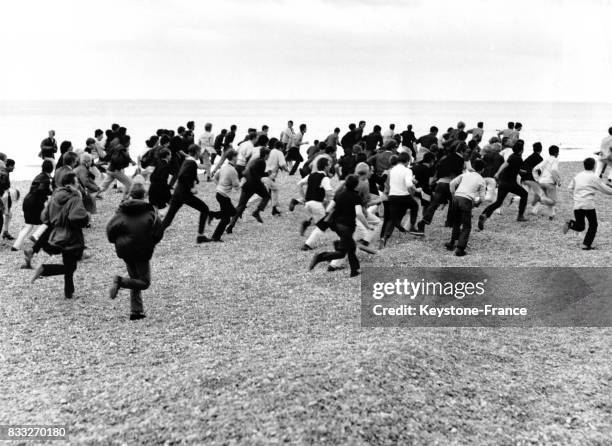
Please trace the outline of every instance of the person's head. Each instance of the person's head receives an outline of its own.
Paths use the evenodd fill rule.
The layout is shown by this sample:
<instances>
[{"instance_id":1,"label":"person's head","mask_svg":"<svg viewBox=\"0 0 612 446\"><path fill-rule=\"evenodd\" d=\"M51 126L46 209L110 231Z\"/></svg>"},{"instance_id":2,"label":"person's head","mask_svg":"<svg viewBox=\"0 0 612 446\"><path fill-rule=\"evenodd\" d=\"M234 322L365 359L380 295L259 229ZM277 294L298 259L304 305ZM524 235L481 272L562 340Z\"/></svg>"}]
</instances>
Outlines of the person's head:
<instances>
[{"instance_id":1,"label":"person's head","mask_svg":"<svg viewBox=\"0 0 612 446\"><path fill-rule=\"evenodd\" d=\"M407 152L401 152L398 156L398 162L402 164L407 165L410 161L411 157L409 153Z\"/></svg>"},{"instance_id":2,"label":"person's head","mask_svg":"<svg viewBox=\"0 0 612 446\"><path fill-rule=\"evenodd\" d=\"M287 124L288 128L292 128L293 126L293 121L291 120L289 120Z\"/></svg>"},{"instance_id":3,"label":"person's head","mask_svg":"<svg viewBox=\"0 0 612 446\"><path fill-rule=\"evenodd\" d=\"M183 135L185 131L185 127L181 126L180 125L177 129L177 133L182 136Z\"/></svg>"},{"instance_id":4,"label":"person's head","mask_svg":"<svg viewBox=\"0 0 612 446\"><path fill-rule=\"evenodd\" d=\"M161 146L166 147L168 147L170 143L170 138L167 134L163 134L160 139L160 142Z\"/></svg>"},{"instance_id":5,"label":"person's head","mask_svg":"<svg viewBox=\"0 0 612 446\"><path fill-rule=\"evenodd\" d=\"M129 194L130 198L140 200L144 199L145 194L145 190L144 185L140 182L134 182L131 187L130 190Z\"/></svg>"},{"instance_id":6,"label":"person's head","mask_svg":"<svg viewBox=\"0 0 612 446\"><path fill-rule=\"evenodd\" d=\"M612 137L612 128L611 126L608 130L609 135L611 135Z\"/></svg>"},{"instance_id":7,"label":"person's head","mask_svg":"<svg viewBox=\"0 0 612 446\"><path fill-rule=\"evenodd\" d=\"M383 147L383 150L390 151L391 151L395 150L398 146L398 144L396 140L394 139L390 139L392 140L387 141Z\"/></svg>"},{"instance_id":8,"label":"person's head","mask_svg":"<svg viewBox=\"0 0 612 446\"><path fill-rule=\"evenodd\" d=\"M508 122L507 125L508 129L514 129L514 122Z\"/></svg>"},{"instance_id":9,"label":"person's head","mask_svg":"<svg viewBox=\"0 0 612 446\"><path fill-rule=\"evenodd\" d=\"M102 139L104 135L104 132L100 129L96 129L94 133L94 136L98 141Z\"/></svg>"},{"instance_id":10,"label":"person's head","mask_svg":"<svg viewBox=\"0 0 612 446\"><path fill-rule=\"evenodd\" d=\"M120 125L116 123L113 123L111 126L111 128L112 132L116 133L116 131L117 133L120 127Z\"/></svg>"},{"instance_id":11,"label":"person's head","mask_svg":"<svg viewBox=\"0 0 612 446\"><path fill-rule=\"evenodd\" d=\"M237 156L237 151L233 149L229 149L226 153L226 159L231 163L235 163Z\"/></svg>"},{"instance_id":12,"label":"person's head","mask_svg":"<svg viewBox=\"0 0 612 446\"><path fill-rule=\"evenodd\" d=\"M346 189L350 191L354 191L358 185L359 184L359 180L357 176L353 174L346 176L345 183L345 185Z\"/></svg>"},{"instance_id":13,"label":"person's head","mask_svg":"<svg viewBox=\"0 0 612 446\"><path fill-rule=\"evenodd\" d=\"M334 129L334 133L336 134L339 134L340 132L340 128L335 127L337 128Z\"/></svg>"},{"instance_id":14,"label":"person's head","mask_svg":"<svg viewBox=\"0 0 612 446\"><path fill-rule=\"evenodd\" d=\"M269 156L271 150L266 147L262 147L260 150L260 158L264 160L267 160Z\"/></svg>"},{"instance_id":15,"label":"person's head","mask_svg":"<svg viewBox=\"0 0 612 446\"><path fill-rule=\"evenodd\" d=\"M15 160L11 159L7 159L5 163L5 165L6 169L9 173L13 171L15 167Z\"/></svg>"},{"instance_id":16,"label":"person's head","mask_svg":"<svg viewBox=\"0 0 612 446\"><path fill-rule=\"evenodd\" d=\"M93 161L93 160L92 156L88 153L83 153L80 155L79 162L80 164L88 168L90 167Z\"/></svg>"},{"instance_id":17,"label":"person's head","mask_svg":"<svg viewBox=\"0 0 612 446\"><path fill-rule=\"evenodd\" d=\"M220 133L222 135L226 135L227 133L227 129L222 129Z\"/></svg>"},{"instance_id":18,"label":"person's head","mask_svg":"<svg viewBox=\"0 0 612 446\"><path fill-rule=\"evenodd\" d=\"M366 124L367 123L363 120L361 120L358 125L361 129L365 128Z\"/></svg>"},{"instance_id":19,"label":"person's head","mask_svg":"<svg viewBox=\"0 0 612 446\"><path fill-rule=\"evenodd\" d=\"M493 144L500 143L500 141L498 137L494 136L489 139L489 144Z\"/></svg>"},{"instance_id":20,"label":"person's head","mask_svg":"<svg viewBox=\"0 0 612 446\"><path fill-rule=\"evenodd\" d=\"M412 124L408 124L407 126L407 130L410 131L412 131L413 127Z\"/></svg>"},{"instance_id":21,"label":"person's head","mask_svg":"<svg viewBox=\"0 0 612 446\"><path fill-rule=\"evenodd\" d=\"M65 153L73 150L71 141L63 141L60 145L60 153L63 154Z\"/></svg>"},{"instance_id":22,"label":"person's head","mask_svg":"<svg viewBox=\"0 0 612 446\"><path fill-rule=\"evenodd\" d=\"M515 124L515 130L520 131L522 128L522 123L518 122L516 123Z\"/></svg>"},{"instance_id":23,"label":"person's head","mask_svg":"<svg viewBox=\"0 0 612 446\"><path fill-rule=\"evenodd\" d=\"M352 150L353 155L356 155L362 152L362 146L358 144L354 144L356 145L353 145Z\"/></svg>"},{"instance_id":24,"label":"person's head","mask_svg":"<svg viewBox=\"0 0 612 446\"><path fill-rule=\"evenodd\" d=\"M124 148L128 148L130 146L131 142L131 138L129 135L125 134L120 137L119 142Z\"/></svg>"},{"instance_id":25,"label":"person's head","mask_svg":"<svg viewBox=\"0 0 612 446\"><path fill-rule=\"evenodd\" d=\"M462 121L459 121L457 125L457 129L459 130L463 130L464 129L466 124Z\"/></svg>"},{"instance_id":26,"label":"person's head","mask_svg":"<svg viewBox=\"0 0 612 446\"><path fill-rule=\"evenodd\" d=\"M459 141L465 141L467 138L467 133L461 130L461 131L458 132L457 137ZM465 123L464 126L465 128Z\"/></svg>"},{"instance_id":27,"label":"person's head","mask_svg":"<svg viewBox=\"0 0 612 446\"><path fill-rule=\"evenodd\" d=\"M430 129L430 133L433 135L437 135L437 134L439 130L436 126L431 126Z\"/></svg>"},{"instance_id":28,"label":"person's head","mask_svg":"<svg viewBox=\"0 0 612 446\"><path fill-rule=\"evenodd\" d=\"M503 137L501 141L502 146L505 147L509 147L510 143L510 138L508 137Z\"/></svg>"},{"instance_id":29,"label":"person's head","mask_svg":"<svg viewBox=\"0 0 612 446\"><path fill-rule=\"evenodd\" d=\"M188 154L193 157L196 158L198 158L200 153L200 146L199 146L196 144L191 144L188 148Z\"/></svg>"},{"instance_id":30,"label":"person's head","mask_svg":"<svg viewBox=\"0 0 612 446\"><path fill-rule=\"evenodd\" d=\"M0 161L3 165L6 162L7 158L6 154L5 154L1 152L0 153Z\"/></svg>"},{"instance_id":31,"label":"person's head","mask_svg":"<svg viewBox=\"0 0 612 446\"><path fill-rule=\"evenodd\" d=\"M350 123L349 126L348 125L350 131L354 131L356 128L357 127L356 124L352 123Z\"/></svg>"},{"instance_id":32,"label":"person's head","mask_svg":"<svg viewBox=\"0 0 612 446\"><path fill-rule=\"evenodd\" d=\"M87 138L85 143L86 147L91 148L93 148L95 146L95 142L96 142L94 138Z\"/></svg>"},{"instance_id":33,"label":"person's head","mask_svg":"<svg viewBox=\"0 0 612 446\"><path fill-rule=\"evenodd\" d=\"M389 125L390 130L394 130L395 128L395 124L393 123Z\"/></svg>"},{"instance_id":34,"label":"person's head","mask_svg":"<svg viewBox=\"0 0 612 446\"><path fill-rule=\"evenodd\" d=\"M551 145L549 148L549 155L554 157L558 157L559 153L560 150L558 146L554 145Z\"/></svg>"},{"instance_id":35,"label":"person's head","mask_svg":"<svg viewBox=\"0 0 612 446\"><path fill-rule=\"evenodd\" d=\"M78 155L71 151L63 154L62 157L63 164L70 167L74 167L76 164L78 159Z\"/></svg>"},{"instance_id":36,"label":"person's head","mask_svg":"<svg viewBox=\"0 0 612 446\"><path fill-rule=\"evenodd\" d=\"M186 125L187 129L191 130L189 131L194 131L195 127L195 125L194 121L188 121Z\"/></svg>"},{"instance_id":37,"label":"person's head","mask_svg":"<svg viewBox=\"0 0 612 446\"><path fill-rule=\"evenodd\" d=\"M127 128L125 127L119 127L118 131L117 132L118 136L121 137L127 135Z\"/></svg>"},{"instance_id":38,"label":"person's head","mask_svg":"<svg viewBox=\"0 0 612 446\"><path fill-rule=\"evenodd\" d=\"M47 159L43 160L41 168L43 173L46 173L50 175L53 172L54 168L54 163L50 159Z\"/></svg>"},{"instance_id":39,"label":"person's head","mask_svg":"<svg viewBox=\"0 0 612 446\"><path fill-rule=\"evenodd\" d=\"M49 130L48 134L50 138L54 138L55 136L55 130Z\"/></svg>"},{"instance_id":40,"label":"person's head","mask_svg":"<svg viewBox=\"0 0 612 446\"><path fill-rule=\"evenodd\" d=\"M541 153L543 148L541 142L536 142L532 144L533 152L538 154Z\"/></svg>"},{"instance_id":41,"label":"person's head","mask_svg":"<svg viewBox=\"0 0 612 446\"><path fill-rule=\"evenodd\" d=\"M212 129L212 123L206 123L204 127L205 131L210 132Z\"/></svg>"},{"instance_id":42,"label":"person's head","mask_svg":"<svg viewBox=\"0 0 612 446\"><path fill-rule=\"evenodd\" d=\"M273 147L278 150L282 152L284 148L284 144L279 140L275 138L272 138L270 141L269 147Z\"/></svg>"},{"instance_id":43,"label":"person's head","mask_svg":"<svg viewBox=\"0 0 612 446\"><path fill-rule=\"evenodd\" d=\"M468 149L471 149L469 150L474 151L478 146L478 145L477 141L476 141L472 139L472 140L469 141L467 145L468 145Z\"/></svg>"},{"instance_id":44,"label":"person's head","mask_svg":"<svg viewBox=\"0 0 612 446\"><path fill-rule=\"evenodd\" d=\"M524 141L520 139L518 140L517 140L512 148L513 153L516 154L520 154L523 152L524 148Z\"/></svg>"},{"instance_id":45,"label":"person's head","mask_svg":"<svg viewBox=\"0 0 612 446\"><path fill-rule=\"evenodd\" d=\"M430 152L428 152L424 154L422 160L422 164L426 164L432 166L435 161L436 158L434 153Z\"/></svg>"},{"instance_id":46,"label":"person's head","mask_svg":"<svg viewBox=\"0 0 612 446\"><path fill-rule=\"evenodd\" d=\"M70 172L63 176L61 183L61 186L66 187L68 186L77 187L78 183L77 177L75 173L74 172Z\"/></svg>"},{"instance_id":47,"label":"person's head","mask_svg":"<svg viewBox=\"0 0 612 446\"><path fill-rule=\"evenodd\" d=\"M236 132L237 128L237 126L233 124L233 125L230 126L230 131L232 132Z\"/></svg>"},{"instance_id":48,"label":"person's head","mask_svg":"<svg viewBox=\"0 0 612 446\"><path fill-rule=\"evenodd\" d=\"M269 130L269 126L267 125L263 125L262 128L262 132L265 134L267 134Z\"/></svg>"},{"instance_id":49,"label":"person's head","mask_svg":"<svg viewBox=\"0 0 612 446\"><path fill-rule=\"evenodd\" d=\"M247 140L252 141L254 143L258 136L256 132L249 132L247 135Z\"/></svg>"},{"instance_id":50,"label":"person's head","mask_svg":"<svg viewBox=\"0 0 612 446\"><path fill-rule=\"evenodd\" d=\"M162 148L159 152L158 154L158 158L167 162L170 160L172 155L170 150L166 148Z\"/></svg>"},{"instance_id":51,"label":"person's head","mask_svg":"<svg viewBox=\"0 0 612 446\"><path fill-rule=\"evenodd\" d=\"M381 131L381 127L379 125L375 125L373 128L373 132L375 133L379 133Z\"/></svg>"},{"instance_id":52,"label":"person's head","mask_svg":"<svg viewBox=\"0 0 612 446\"><path fill-rule=\"evenodd\" d=\"M355 170L355 174L361 179L369 178L368 177L370 173L370 168L368 164L364 162L361 162L356 165Z\"/></svg>"},{"instance_id":53,"label":"person's head","mask_svg":"<svg viewBox=\"0 0 612 446\"><path fill-rule=\"evenodd\" d=\"M307 128L306 124L301 124L299 127L299 129L302 134L306 132Z\"/></svg>"},{"instance_id":54,"label":"person's head","mask_svg":"<svg viewBox=\"0 0 612 446\"><path fill-rule=\"evenodd\" d=\"M595 159L588 157L590 158L586 158L583 162L584 169L587 171L592 171L595 169L596 163Z\"/></svg>"},{"instance_id":55,"label":"person's head","mask_svg":"<svg viewBox=\"0 0 612 446\"><path fill-rule=\"evenodd\" d=\"M316 167L318 171L321 172L327 172L327 171L329 167L329 159L325 157L318 159Z\"/></svg>"},{"instance_id":56,"label":"person's head","mask_svg":"<svg viewBox=\"0 0 612 446\"><path fill-rule=\"evenodd\" d=\"M336 152L337 148L334 146L327 146L324 142L320 142L323 147L324 152L329 155L334 155Z\"/></svg>"},{"instance_id":57,"label":"person's head","mask_svg":"<svg viewBox=\"0 0 612 446\"><path fill-rule=\"evenodd\" d=\"M472 167L475 171L479 173L484 169L485 165L484 161L483 160L478 158L472 161Z\"/></svg>"},{"instance_id":58,"label":"person's head","mask_svg":"<svg viewBox=\"0 0 612 446\"><path fill-rule=\"evenodd\" d=\"M482 129L484 125L483 122L478 122L477 125L478 128Z\"/></svg>"},{"instance_id":59,"label":"person's head","mask_svg":"<svg viewBox=\"0 0 612 446\"><path fill-rule=\"evenodd\" d=\"M396 166L399 162L399 158L398 155L392 155L389 159L390 167Z\"/></svg>"}]
</instances>

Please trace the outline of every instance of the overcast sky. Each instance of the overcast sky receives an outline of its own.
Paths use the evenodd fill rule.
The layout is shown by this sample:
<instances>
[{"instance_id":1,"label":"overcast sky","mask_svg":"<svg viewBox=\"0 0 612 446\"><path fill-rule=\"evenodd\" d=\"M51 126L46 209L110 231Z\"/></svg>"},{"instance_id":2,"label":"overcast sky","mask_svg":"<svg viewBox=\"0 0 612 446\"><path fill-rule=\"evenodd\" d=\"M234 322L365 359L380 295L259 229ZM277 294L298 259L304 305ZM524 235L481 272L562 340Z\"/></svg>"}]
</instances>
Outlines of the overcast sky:
<instances>
[{"instance_id":1,"label":"overcast sky","mask_svg":"<svg viewBox=\"0 0 612 446\"><path fill-rule=\"evenodd\" d=\"M475 0L453 1L427 0L271 0L177 1L133 0L126 1L20 0L3 5L3 24L0 28L0 52L4 58L0 72L0 99L150 98L205 99L389 99L454 100L523 100L612 102L612 0L537 0L493 1Z\"/></svg>"}]
</instances>

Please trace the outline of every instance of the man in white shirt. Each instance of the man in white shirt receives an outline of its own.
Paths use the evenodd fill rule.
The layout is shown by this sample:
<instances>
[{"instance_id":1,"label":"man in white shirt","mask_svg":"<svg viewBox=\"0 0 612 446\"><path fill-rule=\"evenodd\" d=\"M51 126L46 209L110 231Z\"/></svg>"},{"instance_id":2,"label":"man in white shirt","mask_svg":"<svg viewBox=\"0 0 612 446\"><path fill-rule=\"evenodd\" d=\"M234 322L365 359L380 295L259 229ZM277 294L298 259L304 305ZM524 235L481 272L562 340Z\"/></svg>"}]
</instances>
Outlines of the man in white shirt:
<instances>
[{"instance_id":1,"label":"man in white shirt","mask_svg":"<svg viewBox=\"0 0 612 446\"><path fill-rule=\"evenodd\" d=\"M607 167L612 164L612 126L608 130L609 135L602 140L600 148L600 151L596 153L599 157L599 160L602 164L602 166L599 177L603 178L605 172ZM610 181L609 174L608 176L608 181Z\"/></svg>"},{"instance_id":2,"label":"man in white shirt","mask_svg":"<svg viewBox=\"0 0 612 446\"><path fill-rule=\"evenodd\" d=\"M395 134L394 130L395 128L395 124L391 123L393 124L390 124L389 129L384 132L383 132L382 136L383 142L383 146L389 142L390 141L394 139Z\"/></svg>"},{"instance_id":3,"label":"man in white shirt","mask_svg":"<svg viewBox=\"0 0 612 446\"><path fill-rule=\"evenodd\" d=\"M543 194L540 198L540 202L548 208L548 214L550 220L554 219L555 213L555 207L557 200L557 187L561 185L561 178L559 172L559 162L558 158L559 152L559 147L555 145L549 146L549 155L551 156L534 167L532 173L535 180L541 187ZM532 211L534 215L539 211L536 203Z\"/></svg>"},{"instance_id":4,"label":"man in white shirt","mask_svg":"<svg viewBox=\"0 0 612 446\"><path fill-rule=\"evenodd\" d=\"M333 191L330 180L329 175L330 164L328 158L322 158L318 161L317 172L313 172L298 182L299 191L305 203L305 209L307 216L306 220L302 221L300 228L300 234L303 236L306 230L311 224L315 224L325 216L325 207L332 195ZM316 226L302 247L304 251L313 249L317 240L324 233Z\"/></svg>"},{"instance_id":5,"label":"man in white shirt","mask_svg":"<svg viewBox=\"0 0 612 446\"><path fill-rule=\"evenodd\" d=\"M381 240L380 247L384 248L395 227L403 233L408 231L402 226L402 221L408 210L410 210L410 231L416 231L415 225L417 220L419 205L412 196L414 189L412 170L407 167L410 161L410 156L407 152L403 152L398 155L398 164L394 166L389 170L388 179L388 203L390 216L384 228Z\"/></svg>"},{"instance_id":6,"label":"man in white shirt","mask_svg":"<svg viewBox=\"0 0 612 446\"><path fill-rule=\"evenodd\" d=\"M608 195L612 195L612 188L604 183L595 172L596 162L594 158L586 158L583 163L585 170L576 175L571 181L568 188L573 195L574 205L574 219L566 221L562 230L564 234L570 229L581 233L585 228L585 218L588 222L588 228L583 243L582 250L592 250L592 244L596 234L598 225L595 207L594 197L596 192L598 191Z\"/></svg>"},{"instance_id":7,"label":"man in white shirt","mask_svg":"<svg viewBox=\"0 0 612 446\"><path fill-rule=\"evenodd\" d=\"M207 174L207 181L211 182L211 166L212 168L211 156L216 155L216 152L214 148L214 140L215 138L212 132L212 123L205 123L205 132L200 136L199 141L199 145L202 149L201 154L201 161Z\"/></svg>"},{"instance_id":8,"label":"man in white shirt","mask_svg":"<svg viewBox=\"0 0 612 446\"><path fill-rule=\"evenodd\" d=\"M251 133L247 135L247 139L239 144L237 149L238 154L236 164L236 169L240 178L242 178L245 169L247 164L252 157L254 153L254 142L257 137L256 133Z\"/></svg>"},{"instance_id":9,"label":"man in white shirt","mask_svg":"<svg viewBox=\"0 0 612 446\"><path fill-rule=\"evenodd\" d=\"M282 145L278 140L276 144L271 150L266 164L266 171L269 172L269 176L263 178L262 181L267 188L271 191L272 215L280 216L282 212L278 209L279 203L279 187L276 179L280 171L284 170L288 172L286 161L282 149Z\"/></svg>"},{"instance_id":10,"label":"man in white shirt","mask_svg":"<svg viewBox=\"0 0 612 446\"><path fill-rule=\"evenodd\" d=\"M290 148L290 145L294 137L295 133L293 129L293 121L289 120L287 124L287 128L281 132L280 137L280 142L283 143L283 148L286 150Z\"/></svg>"},{"instance_id":11,"label":"man in white shirt","mask_svg":"<svg viewBox=\"0 0 612 446\"><path fill-rule=\"evenodd\" d=\"M453 199L451 204L450 217L449 219L452 226L451 241L444 245L450 251L455 250L455 256L464 256L471 230L472 224L472 210L474 206L477 206L485 200L486 183L481 173L485 165L483 161L479 159L474 159L472 166L474 171L467 171L453 179L449 185Z\"/></svg>"}]
</instances>

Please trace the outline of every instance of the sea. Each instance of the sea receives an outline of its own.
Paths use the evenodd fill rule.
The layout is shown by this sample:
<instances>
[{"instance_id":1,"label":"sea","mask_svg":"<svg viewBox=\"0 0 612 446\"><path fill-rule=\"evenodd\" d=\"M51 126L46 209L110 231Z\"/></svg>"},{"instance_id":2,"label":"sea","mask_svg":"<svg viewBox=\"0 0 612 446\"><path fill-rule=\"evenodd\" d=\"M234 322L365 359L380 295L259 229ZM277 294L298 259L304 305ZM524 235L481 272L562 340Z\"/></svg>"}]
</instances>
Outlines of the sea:
<instances>
[{"instance_id":1,"label":"sea","mask_svg":"<svg viewBox=\"0 0 612 446\"><path fill-rule=\"evenodd\" d=\"M237 138L242 138L249 127L260 129L264 124L269 126L269 135L278 137L288 121L293 120L295 127L304 122L308 129L303 140L311 142L317 139L323 139L337 127L345 134L349 123L365 120L367 133L377 124L385 129L393 122L398 133L411 123L417 136L426 134L430 126L435 125L442 131L455 126L461 119L470 129L480 121L484 122L485 139L495 135L497 130L504 129L509 120L523 123L521 138L525 140L528 153L533 142L540 141L546 148L554 143L561 148L560 160L565 161L578 161L594 154L612 123L612 104L600 103L520 102L441 102L419 101L331 101L319 100L299 101L139 100L48 100L44 101L0 101L0 131L2 144L0 151L16 161L16 168L12 176L12 180L30 180L40 170L39 147L50 129L55 130L58 144L65 140L71 141L75 149L84 148L87 137L92 137L96 128L106 130L115 122L127 128L132 140L131 153L136 156L145 150L145 140L159 128L175 129L189 121L195 121L196 138L202 132L206 122L212 123L215 134L233 124L238 126Z\"/></svg>"}]
</instances>

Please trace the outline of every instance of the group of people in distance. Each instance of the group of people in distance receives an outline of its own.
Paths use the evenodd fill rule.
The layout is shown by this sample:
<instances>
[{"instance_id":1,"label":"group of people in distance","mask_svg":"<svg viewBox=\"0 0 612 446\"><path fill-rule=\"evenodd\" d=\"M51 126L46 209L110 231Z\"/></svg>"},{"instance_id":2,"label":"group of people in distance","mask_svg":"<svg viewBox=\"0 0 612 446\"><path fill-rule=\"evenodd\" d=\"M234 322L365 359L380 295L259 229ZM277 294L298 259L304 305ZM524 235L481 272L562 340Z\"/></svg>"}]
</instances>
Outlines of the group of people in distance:
<instances>
[{"instance_id":1,"label":"group of people in distance","mask_svg":"<svg viewBox=\"0 0 612 446\"><path fill-rule=\"evenodd\" d=\"M117 256L125 261L128 277L113 276L109 294L114 299L122 288L131 289L131 321L145 317L141 293L151 284L150 258L180 209L185 205L199 211L196 243L222 242L224 234L232 234L254 196L260 198L250 215L263 224L263 213L271 200L271 216L282 216L279 189L288 185L278 181L281 174L300 175L287 210L303 206L303 217L297 228L305 238L302 251L314 250L323 234L330 229L338 235L333 250L314 254L309 267L328 261L328 272L343 268L344 258L348 259L351 277L360 274L359 250L372 254L386 247L395 230L423 237L437 210L446 207L445 225L451 229L446 248L463 257L467 252L474 207L486 204L477 221L480 231L509 195L519 200L517 222L527 221L526 215L542 213L554 220L560 179L558 146L549 146L547 159L542 158L542 144L535 142L532 154L523 160L524 142L520 137L521 123L512 123L485 142L483 122L468 130L463 122L441 134L434 125L427 134L417 138L410 125L397 134L393 123L384 132L378 124L367 134L365 120L353 125L342 135L338 127L324 139L306 142L306 123L295 129L291 120L277 138L269 136L269 127L251 128L239 139L235 124L214 136L212 124L206 122L203 133L196 138L193 120L175 130L160 129L146 141L146 149L135 161L130 154L131 140L126 128L114 123L108 131L96 130L83 149L75 150L69 140L57 145L54 130L41 143L39 156L42 160L41 172L35 177L23 202L25 224L15 240L9 233L11 209L19 198L10 187L10 174L15 164L0 153L0 188L4 239L14 240L12 251L24 250L25 268L32 268L33 257L41 250L62 256L62 264L43 264L36 268L32 281L44 276L63 275L65 298L74 297L73 277L79 261L88 257L83 233L105 192L118 181L123 186L123 200L107 225L108 240L115 245ZM584 160L584 169L568 184L574 199L574 218L565 222L563 231L583 231L588 226L582 249L591 250L597 227L594 196L597 191L612 195L612 187L602 178L608 162L612 163L612 127L598 154L604 167L598 175L594 157ZM216 211L197 195L202 170L207 183L215 181ZM206 234L206 226L218 221L210 238ZM135 173L127 176L125 169L135 165ZM234 192L240 193L235 203Z\"/></svg>"}]
</instances>

